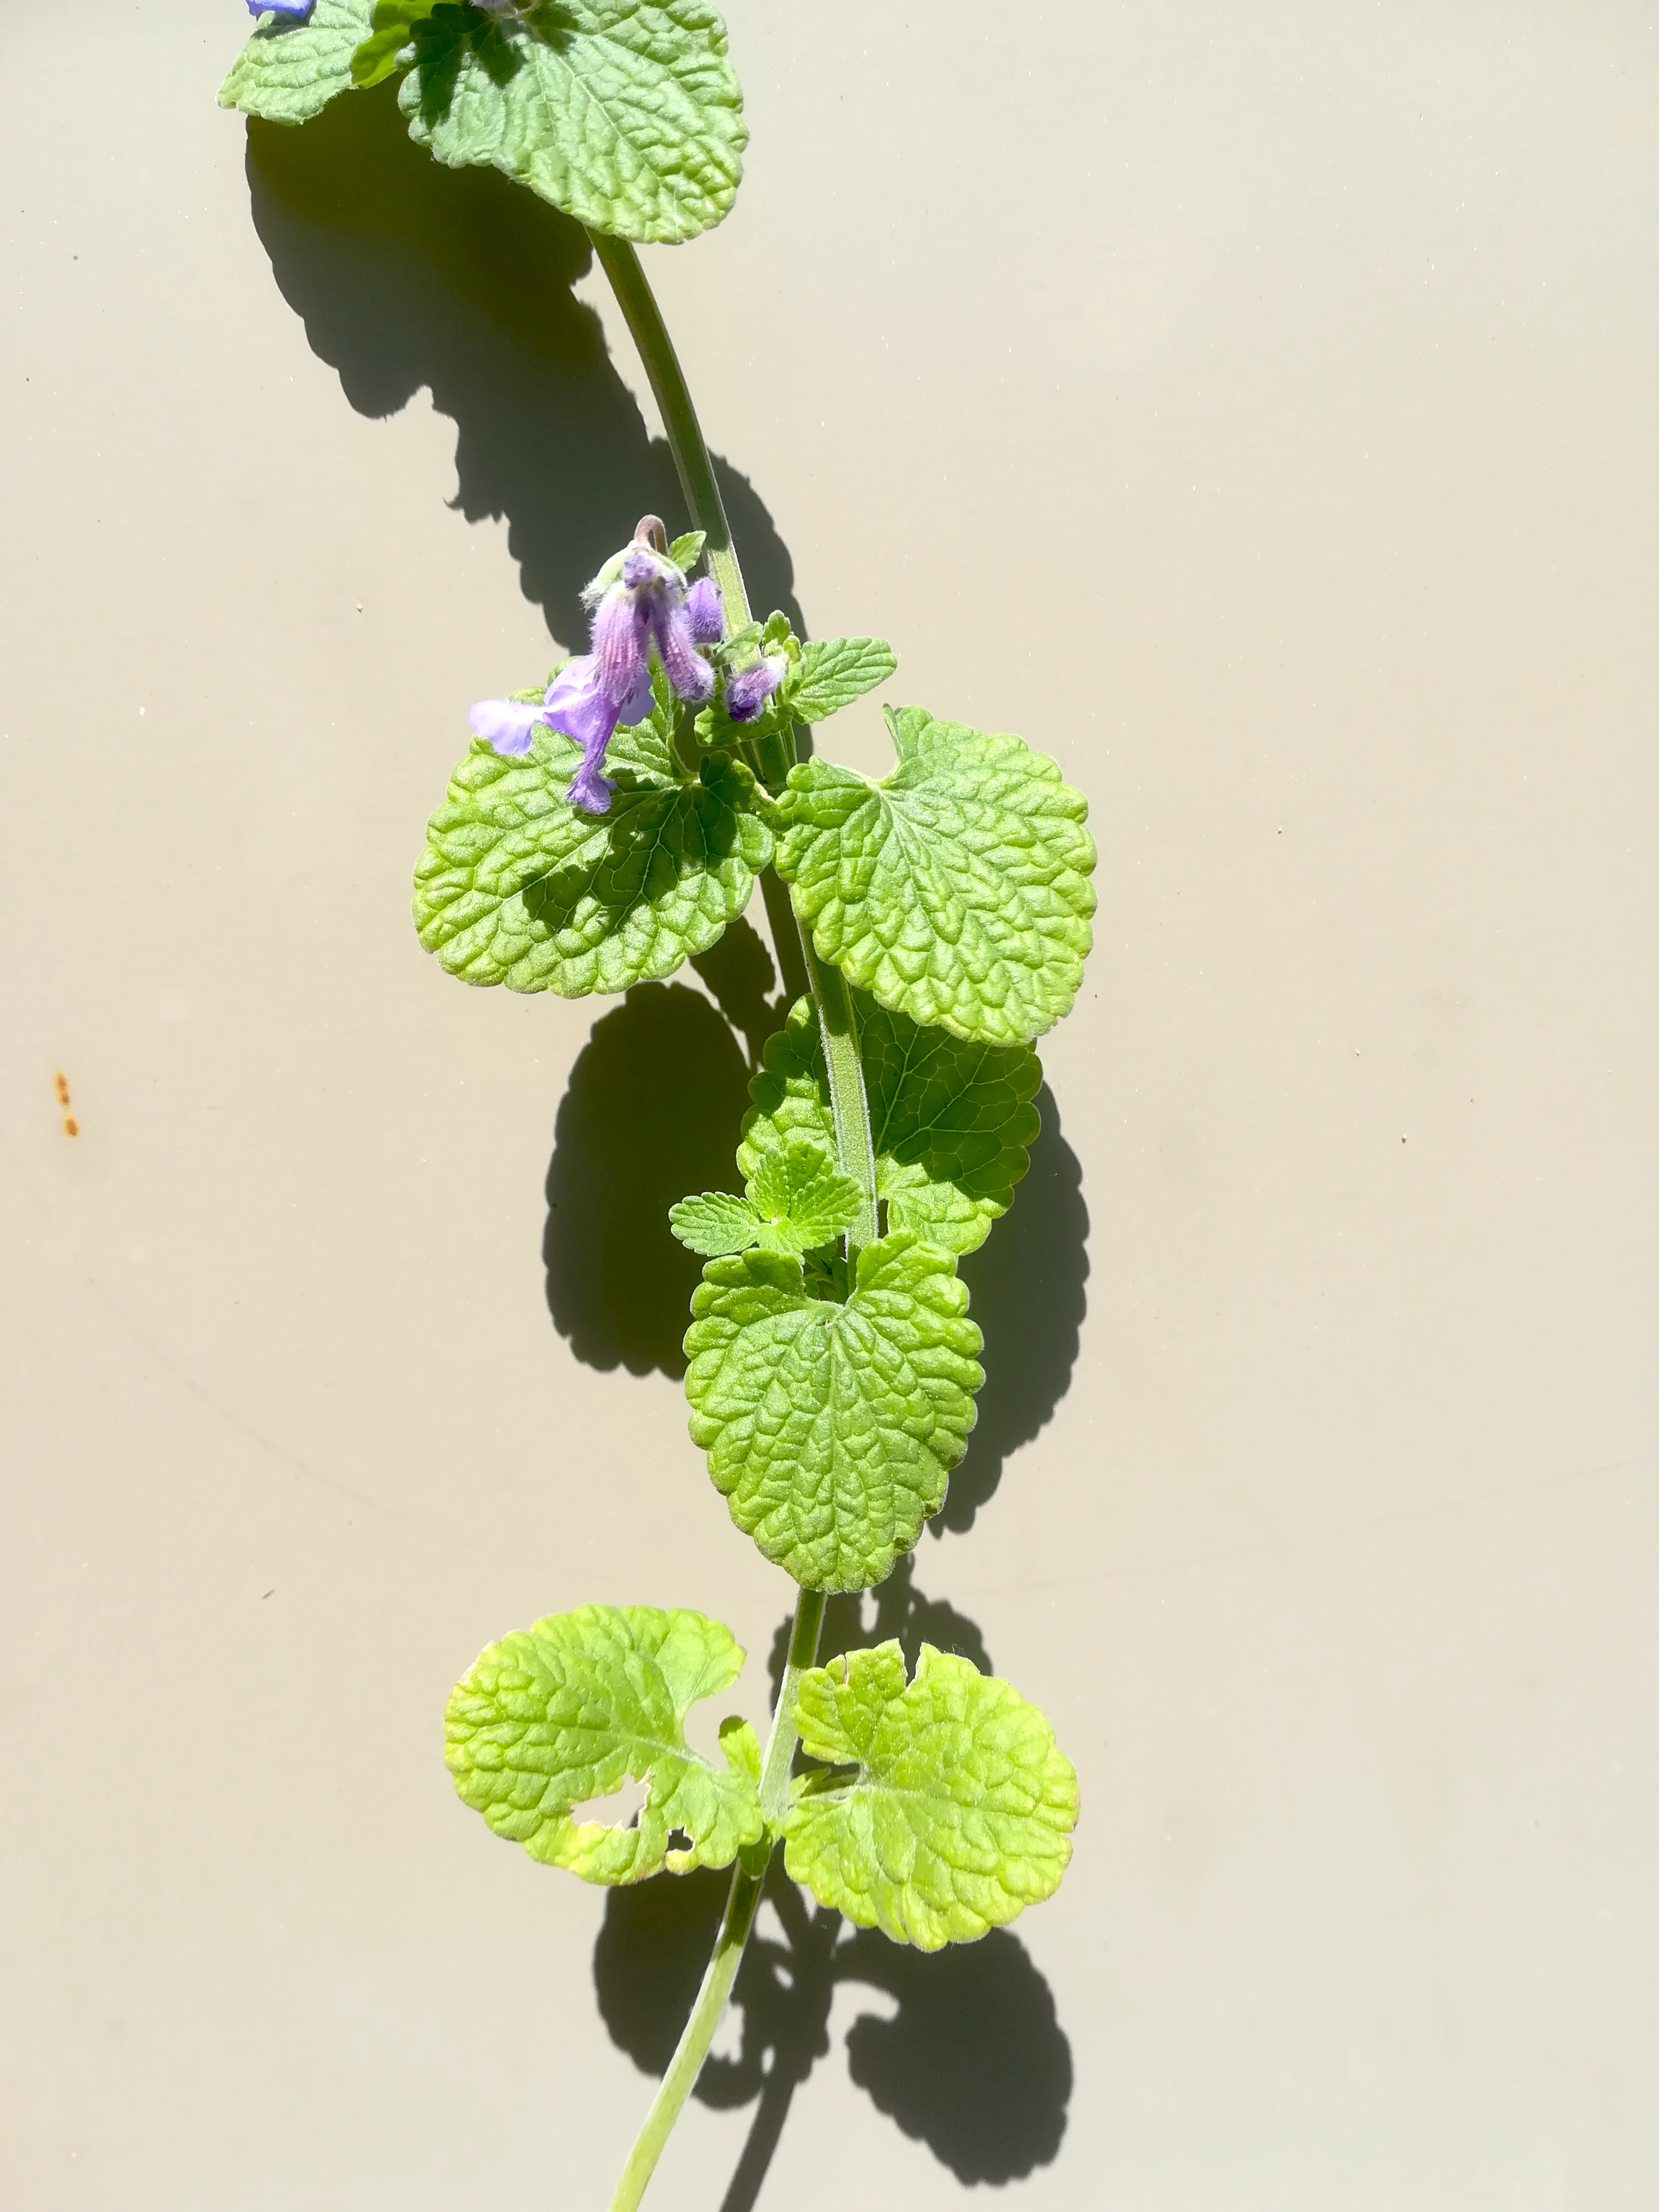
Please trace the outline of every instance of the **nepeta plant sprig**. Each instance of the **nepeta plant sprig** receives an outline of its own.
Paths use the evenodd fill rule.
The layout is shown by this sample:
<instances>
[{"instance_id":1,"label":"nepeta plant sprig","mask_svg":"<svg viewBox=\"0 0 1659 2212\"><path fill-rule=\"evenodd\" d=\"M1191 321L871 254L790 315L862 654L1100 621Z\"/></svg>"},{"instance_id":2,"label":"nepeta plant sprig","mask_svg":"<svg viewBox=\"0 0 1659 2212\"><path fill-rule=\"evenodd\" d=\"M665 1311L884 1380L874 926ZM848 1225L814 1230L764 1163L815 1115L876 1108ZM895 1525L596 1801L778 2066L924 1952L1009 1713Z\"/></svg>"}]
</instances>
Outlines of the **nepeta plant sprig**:
<instances>
[{"instance_id":1,"label":"nepeta plant sprig","mask_svg":"<svg viewBox=\"0 0 1659 2212\"><path fill-rule=\"evenodd\" d=\"M707 447L635 245L688 239L720 220L735 198L746 132L720 18L699 0L300 0L264 10L220 97L257 117L301 124L337 94L393 76L411 135L445 164L494 163L586 225L649 372L693 526L675 539L647 516L592 580L591 648L526 690L472 706L473 743L431 821L415 879L420 941L464 981L576 996L662 978L711 946L762 886L774 931L798 930L810 989L764 1048L736 1154L744 1193L690 1194L672 1210L673 1233L707 1261L685 1341L691 1434L737 1525L799 1586L787 1662L764 1750L745 1721L723 1721L714 1759L687 1743L688 1713L733 1683L745 1656L727 1627L695 1610L587 1605L505 1636L475 1661L448 1701L447 1759L462 1799L536 1858L603 1884L731 1865L732 1881L712 1959L681 2039L611 2202L635 2207L701 2067L735 1978L773 1852L822 1905L922 1950L975 1940L1053 1893L1068 1861L1078 1785L1044 1717L1007 1684L924 1644L913 1678L896 1641L817 1661L827 1596L882 1583L940 1507L974 1424L981 1344L957 1267L1009 1207L1037 1129L1036 1040L1072 1006L1090 943L1094 854L1082 799L1045 754L913 707L884 709L896 765L875 781L811 753L805 733L888 679L896 658L880 638L799 641L781 613L753 618ZM647 1796L629 1826L574 1816L633 1778Z\"/></svg>"}]
</instances>

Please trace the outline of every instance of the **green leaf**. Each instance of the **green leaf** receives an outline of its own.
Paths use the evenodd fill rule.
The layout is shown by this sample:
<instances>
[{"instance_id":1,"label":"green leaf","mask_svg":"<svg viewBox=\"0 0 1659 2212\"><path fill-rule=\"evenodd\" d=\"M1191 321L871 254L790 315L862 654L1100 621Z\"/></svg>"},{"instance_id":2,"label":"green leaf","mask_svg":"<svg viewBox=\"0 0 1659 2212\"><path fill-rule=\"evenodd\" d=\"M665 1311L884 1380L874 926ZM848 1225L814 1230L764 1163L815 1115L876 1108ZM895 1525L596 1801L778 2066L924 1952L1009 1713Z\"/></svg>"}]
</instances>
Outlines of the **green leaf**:
<instances>
[{"instance_id":1,"label":"green leaf","mask_svg":"<svg viewBox=\"0 0 1659 2212\"><path fill-rule=\"evenodd\" d=\"M750 1249L758 1242L760 1225L756 1212L745 1199L725 1192L712 1192L681 1200L670 1208L670 1222L673 1235L689 1249L706 1257L735 1254Z\"/></svg>"},{"instance_id":2,"label":"green leaf","mask_svg":"<svg viewBox=\"0 0 1659 2212\"><path fill-rule=\"evenodd\" d=\"M687 240L721 220L736 197L746 134L738 80L728 62L723 20L702 0L546 0L522 16L487 17L471 7L439 6L415 28L416 57L398 94L412 136L447 165L494 164L588 226L639 241Z\"/></svg>"},{"instance_id":3,"label":"green leaf","mask_svg":"<svg viewBox=\"0 0 1659 2212\"><path fill-rule=\"evenodd\" d=\"M684 572L689 572L701 556L706 540L707 532L695 530L673 539L669 550L669 559Z\"/></svg>"},{"instance_id":4,"label":"green leaf","mask_svg":"<svg viewBox=\"0 0 1659 2212\"><path fill-rule=\"evenodd\" d=\"M1041 1063L1029 1046L968 1043L939 1029L925 1029L855 991L853 999L876 1157L878 1196L886 1202L888 1228L908 1231L959 1255L976 1248L1011 1203L1041 1124L1033 1099L1042 1080ZM738 1164L752 1182L762 1159L802 1139L827 1149L834 1144L834 1126L817 1018L811 999L802 999L763 1048L761 1069L749 1085L753 1105L744 1124Z\"/></svg>"},{"instance_id":5,"label":"green leaf","mask_svg":"<svg viewBox=\"0 0 1659 2212\"><path fill-rule=\"evenodd\" d=\"M837 1171L833 1153L809 1142L794 1142L766 1152L749 1181L749 1199L762 1224L762 1248L798 1254L824 1245L844 1231L858 1209L860 1194L855 1182Z\"/></svg>"},{"instance_id":6,"label":"green leaf","mask_svg":"<svg viewBox=\"0 0 1659 2212\"><path fill-rule=\"evenodd\" d=\"M601 1883L633 1882L660 1870L725 1865L763 1831L756 1784L759 1753L747 1723L727 1720L720 1731L725 1765L717 1765L685 1745L683 1723L691 1705L730 1687L745 1656L726 1627L693 1610L592 1605L547 1618L488 1647L450 1695L446 1717L446 1760L462 1800L481 1813L495 1832L520 1844L532 1856ZM627 1777L649 1783L647 1798L631 1827L572 1820L574 1807L617 1790ZM688 1838L688 1848L668 1849L674 1830Z\"/></svg>"},{"instance_id":7,"label":"green leaf","mask_svg":"<svg viewBox=\"0 0 1659 2212\"><path fill-rule=\"evenodd\" d=\"M879 638L857 637L810 641L804 648L799 669L787 681L786 696L787 712L808 724L823 720L887 680L896 670L896 658L887 641Z\"/></svg>"},{"instance_id":8,"label":"green leaf","mask_svg":"<svg viewBox=\"0 0 1659 2212\"><path fill-rule=\"evenodd\" d=\"M759 1250L711 1261L693 1300L686 1384L693 1440L708 1452L711 1476L738 1522L766 1555L808 1587L832 1590L861 1589L882 1580L943 1502L948 1471L961 1459L974 1419L972 1395L981 1384L979 1329L965 1317L967 1298L948 1255L900 1232L860 1250L853 1291L844 1304L811 1295L798 1260Z\"/></svg>"},{"instance_id":9,"label":"green leaf","mask_svg":"<svg viewBox=\"0 0 1659 2212\"><path fill-rule=\"evenodd\" d=\"M1090 943L1095 844L1084 826L1087 802L1061 780L1056 763L1010 735L987 734L908 708L886 711L899 765L879 782L817 758L794 766L775 811L783 830L775 860L819 953L884 1006L966 1039L1006 1043L1041 1035L1071 1008Z\"/></svg>"},{"instance_id":10,"label":"green leaf","mask_svg":"<svg viewBox=\"0 0 1659 2212\"><path fill-rule=\"evenodd\" d=\"M900 1644L894 1641L836 1659L802 1676L794 1709L807 1753L842 1770L798 1777L784 1824L787 1871L827 1906L923 1951L975 1940L1053 1893L1067 1864L1079 1804L1076 1772L1056 1747L1048 1721L1003 1680L981 1675L970 1662L922 1644L915 1679L907 1685Z\"/></svg>"},{"instance_id":11,"label":"green leaf","mask_svg":"<svg viewBox=\"0 0 1659 2212\"><path fill-rule=\"evenodd\" d=\"M573 741L540 726L523 759L504 758L480 738L453 775L446 804L433 816L416 876L415 917L421 942L450 972L471 983L577 996L668 975L689 957L707 950L748 903L756 874L770 859L771 836L753 810L754 781L742 763L710 759L693 779L672 758L660 710L649 722L613 738L605 764L617 786L609 814L595 817L571 806L563 795L580 756Z\"/></svg>"},{"instance_id":12,"label":"green leaf","mask_svg":"<svg viewBox=\"0 0 1659 2212\"><path fill-rule=\"evenodd\" d=\"M370 35L357 47L351 62L351 80L360 88L369 88L395 73L398 55L411 43L415 25L431 17L441 0L374 0Z\"/></svg>"},{"instance_id":13,"label":"green leaf","mask_svg":"<svg viewBox=\"0 0 1659 2212\"><path fill-rule=\"evenodd\" d=\"M704 1256L730 1255L755 1247L798 1258L837 1237L851 1219L858 1206L857 1185L837 1172L833 1158L814 1144L797 1142L773 1149L763 1158L744 1199L716 1191L681 1200L670 1210L671 1227L679 1241Z\"/></svg>"},{"instance_id":14,"label":"green leaf","mask_svg":"<svg viewBox=\"0 0 1659 2212\"><path fill-rule=\"evenodd\" d=\"M374 0L316 0L310 17L302 22L268 14L258 21L228 73L218 95L220 105L276 123L298 125L315 115L337 94L352 88L352 56L369 31Z\"/></svg>"}]
</instances>

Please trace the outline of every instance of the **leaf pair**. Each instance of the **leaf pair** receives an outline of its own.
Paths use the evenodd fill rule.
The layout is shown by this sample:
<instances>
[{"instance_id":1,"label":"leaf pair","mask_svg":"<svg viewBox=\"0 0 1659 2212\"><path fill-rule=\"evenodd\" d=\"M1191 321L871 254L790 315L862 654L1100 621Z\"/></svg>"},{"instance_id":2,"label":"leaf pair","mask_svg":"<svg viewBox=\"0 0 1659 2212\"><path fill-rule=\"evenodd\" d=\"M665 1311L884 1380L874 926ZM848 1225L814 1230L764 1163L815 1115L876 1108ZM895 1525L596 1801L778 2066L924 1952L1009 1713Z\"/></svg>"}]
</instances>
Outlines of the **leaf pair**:
<instances>
[{"instance_id":1,"label":"leaf pair","mask_svg":"<svg viewBox=\"0 0 1659 2212\"><path fill-rule=\"evenodd\" d=\"M642 730L613 739L607 764L619 784L610 815L597 818L570 807L562 794L578 759L571 742L539 731L527 759L504 762L479 741L455 773L416 871L416 916L422 943L465 981L573 995L660 977L711 944L748 902L754 873L775 860L817 951L890 1016L943 1030L969 1045L1018 1047L1045 1030L1071 1007L1090 942L1094 853L1081 795L1061 781L1056 764L1012 736L987 735L908 708L888 715L899 765L878 781L817 758L798 764L775 802L729 755L708 755L694 780L673 755L666 704ZM803 675L825 701L855 677L830 659Z\"/></svg>"},{"instance_id":2,"label":"leaf pair","mask_svg":"<svg viewBox=\"0 0 1659 2212\"><path fill-rule=\"evenodd\" d=\"M1012 1202L1014 1187L1024 1175L1041 1121L1033 1100L1042 1081L1041 1062L1029 1046L966 1042L939 1029L926 1029L855 991L853 1003L876 1158L877 1195L886 1203L889 1228L905 1230L957 1255L976 1249ZM744 1121L737 1161L752 1180L765 1161L805 1140L833 1152L834 1124L818 1021L811 999L802 999L763 1048L762 1067L749 1086L754 1104Z\"/></svg>"},{"instance_id":3,"label":"leaf pair","mask_svg":"<svg viewBox=\"0 0 1659 2212\"><path fill-rule=\"evenodd\" d=\"M859 1202L858 1185L836 1171L832 1154L814 1144L797 1141L773 1149L757 1162L743 1199L720 1191L681 1200L669 1211L673 1234L690 1249L707 1257L735 1255L754 1248L798 1258L837 1237L852 1219Z\"/></svg>"},{"instance_id":4,"label":"leaf pair","mask_svg":"<svg viewBox=\"0 0 1659 2212\"><path fill-rule=\"evenodd\" d=\"M828 1765L795 1780L781 1826L787 1869L825 1905L925 1951L975 1938L1053 1893L1066 1867L1077 1809L1076 1778L1042 1714L1005 1683L924 1644L915 1678L907 1683L900 1646L892 1643L836 1659L801 1678L793 1715L809 1754ZM446 1757L463 1800L532 1856L605 1884L635 1881L658 1870L725 1864L763 1835L754 1732L742 1721L722 1725L723 1769L686 1747L683 1727L690 1705L732 1683L744 1656L726 1627L696 1612L591 1606L548 1618L488 1649L450 1696ZM649 1783L636 1827L574 1821L572 1808L628 1776ZM684 1849L666 1848L672 1829L686 1835Z\"/></svg>"},{"instance_id":5,"label":"leaf pair","mask_svg":"<svg viewBox=\"0 0 1659 2212\"><path fill-rule=\"evenodd\" d=\"M318 0L303 23L268 15L258 25L221 89L221 103L278 123L303 123L337 94L404 70L398 98L414 137L449 166L495 165L586 226L639 241L687 240L721 220L736 197L747 131L721 17L702 0L544 0L507 15L440 0Z\"/></svg>"}]
</instances>

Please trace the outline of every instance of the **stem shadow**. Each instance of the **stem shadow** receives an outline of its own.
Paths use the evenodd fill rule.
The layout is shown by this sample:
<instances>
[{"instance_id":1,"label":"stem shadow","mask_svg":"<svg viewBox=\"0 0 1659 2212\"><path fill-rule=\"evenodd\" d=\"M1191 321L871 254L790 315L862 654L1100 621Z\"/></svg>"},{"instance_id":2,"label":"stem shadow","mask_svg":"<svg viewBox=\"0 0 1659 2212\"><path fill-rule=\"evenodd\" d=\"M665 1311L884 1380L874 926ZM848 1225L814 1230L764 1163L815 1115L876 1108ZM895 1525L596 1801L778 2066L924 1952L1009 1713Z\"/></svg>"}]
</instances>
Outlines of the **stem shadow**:
<instances>
[{"instance_id":1,"label":"stem shadow","mask_svg":"<svg viewBox=\"0 0 1659 2212\"><path fill-rule=\"evenodd\" d=\"M422 388L457 427L453 506L471 521L504 517L526 596L541 607L552 635L574 647L586 639L579 594L591 574L646 511L679 515L681 498L666 443L649 435L638 404L609 356L599 317L572 292L591 269L591 246L580 227L505 175L488 167L445 168L410 141L390 83L335 100L301 130L250 120L246 158L253 222L282 295L303 321L311 350L337 372L347 399L359 415L382 419L400 411ZM718 457L714 465L758 611L780 606L804 635L788 554L752 484Z\"/></svg>"},{"instance_id":2,"label":"stem shadow","mask_svg":"<svg viewBox=\"0 0 1659 2212\"><path fill-rule=\"evenodd\" d=\"M1073 2082L1072 2055L1047 1982L1017 1936L1006 1928L929 1956L850 1924L796 1887L775 1858L732 1999L737 2050L708 2058L693 2094L716 2110L755 2106L747 2136L721 2204L721 2212L753 2212L795 2093L831 2048L831 2008L837 1989L856 1984L878 2002L854 2020L844 2039L851 2078L907 2136L923 2143L963 2184L1007 2183L1054 2160L1063 2138ZM593 1959L600 2013L615 2043L653 2078L665 2071L711 1948L726 1894L726 1875L708 1870L611 1891Z\"/></svg>"}]
</instances>

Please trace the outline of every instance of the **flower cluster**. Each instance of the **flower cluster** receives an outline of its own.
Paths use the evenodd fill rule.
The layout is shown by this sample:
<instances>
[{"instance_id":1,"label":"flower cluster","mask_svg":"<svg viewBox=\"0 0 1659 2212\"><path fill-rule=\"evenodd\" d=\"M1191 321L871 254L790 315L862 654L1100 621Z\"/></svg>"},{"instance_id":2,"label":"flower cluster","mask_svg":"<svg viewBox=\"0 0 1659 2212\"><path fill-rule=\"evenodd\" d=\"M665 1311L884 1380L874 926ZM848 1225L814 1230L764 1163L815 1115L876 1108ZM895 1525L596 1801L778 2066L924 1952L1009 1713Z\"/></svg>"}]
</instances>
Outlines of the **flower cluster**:
<instances>
[{"instance_id":1,"label":"flower cluster","mask_svg":"<svg viewBox=\"0 0 1659 2212\"><path fill-rule=\"evenodd\" d=\"M581 748L582 760L566 794L570 803L596 815L608 811L614 786L603 774L606 750L617 728L641 723L653 710L651 663L653 653L676 696L694 705L705 704L714 693L714 672L700 647L719 644L724 630L719 588L708 578L689 585L684 573L651 543L662 526L650 516L642 521L632 544L602 571L584 596L592 611L591 652L571 661L556 673L539 705L496 700L477 702L469 712L471 728L502 755L526 754L538 724L567 735Z\"/></svg>"}]
</instances>

